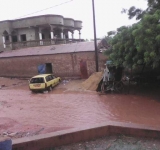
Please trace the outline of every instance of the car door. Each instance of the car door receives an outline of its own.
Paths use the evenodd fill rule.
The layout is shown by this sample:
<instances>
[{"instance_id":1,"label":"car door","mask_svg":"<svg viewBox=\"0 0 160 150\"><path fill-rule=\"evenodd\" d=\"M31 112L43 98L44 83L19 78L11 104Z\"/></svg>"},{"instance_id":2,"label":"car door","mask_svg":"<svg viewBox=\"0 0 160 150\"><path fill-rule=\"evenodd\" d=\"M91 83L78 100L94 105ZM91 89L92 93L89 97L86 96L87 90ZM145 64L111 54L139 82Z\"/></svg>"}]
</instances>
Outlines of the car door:
<instances>
[{"instance_id":1,"label":"car door","mask_svg":"<svg viewBox=\"0 0 160 150\"><path fill-rule=\"evenodd\" d=\"M47 86L48 88L50 85L49 80L49 76L46 76L45 78Z\"/></svg>"},{"instance_id":2,"label":"car door","mask_svg":"<svg viewBox=\"0 0 160 150\"><path fill-rule=\"evenodd\" d=\"M52 75L53 80L52 78L54 85L55 86L57 84L56 79L54 75Z\"/></svg>"},{"instance_id":3,"label":"car door","mask_svg":"<svg viewBox=\"0 0 160 150\"><path fill-rule=\"evenodd\" d=\"M54 87L52 86L54 86L54 81L52 75L49 75L49 80L50 86Z\"/></svg>"},{"instance_id":4,"label":"car door","mask_svg":"<svg viewBox=\"0 0 160 150\"><path fill-rule=\"evenodd\" d=\"M50 80L50 84L51 84L53 88L54 86L54 79L52 75L49 75Z\"/></svg>"}]
</instances>

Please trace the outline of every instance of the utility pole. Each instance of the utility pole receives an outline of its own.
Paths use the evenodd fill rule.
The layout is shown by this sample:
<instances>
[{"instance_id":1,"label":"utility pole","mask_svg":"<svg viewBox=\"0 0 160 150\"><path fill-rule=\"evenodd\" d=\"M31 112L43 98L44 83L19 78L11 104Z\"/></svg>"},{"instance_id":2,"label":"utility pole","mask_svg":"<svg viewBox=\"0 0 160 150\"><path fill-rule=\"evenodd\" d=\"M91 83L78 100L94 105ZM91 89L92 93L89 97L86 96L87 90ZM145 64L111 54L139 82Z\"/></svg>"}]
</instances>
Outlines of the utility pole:
<instances>
[{"instance_id":1,"label":"utility pole","mask_svg":"<svg viewBox=\"0 0 160 150\"><path fill-rule=\"evenodd\" d=\"M98 53L97 42L96 33L96 29L95 16L95 11L94 0L92 0L93 14L93 20L94 34L94 38L95 52L95 57L96 67L96 71L97 73L99 69L98 68Z\"/></svg>"}]
</instances>

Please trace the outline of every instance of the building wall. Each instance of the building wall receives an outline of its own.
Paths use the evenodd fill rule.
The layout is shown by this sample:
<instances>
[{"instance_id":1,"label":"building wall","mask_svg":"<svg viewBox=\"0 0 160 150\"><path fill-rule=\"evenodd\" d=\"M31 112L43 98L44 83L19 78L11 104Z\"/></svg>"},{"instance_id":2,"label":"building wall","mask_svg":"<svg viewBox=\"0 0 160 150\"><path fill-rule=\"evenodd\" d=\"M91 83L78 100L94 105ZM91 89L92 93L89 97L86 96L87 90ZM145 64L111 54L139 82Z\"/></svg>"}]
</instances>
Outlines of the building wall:
<instances>
[{"instance_id":1,"label":"building wall","mask_svg":"<svg viewBox=\"0 0 160 150\"><path fill-rule=\"evenodd\" d=\"M74 27L74 23L75 21L73 19L69 18L64 18L64 22L65 26L67 26Z\"/></svg>"},{"instance_id":2,"label":"building wall","mask_svg":"<svg viewBox=\"0 0 160 150\"><path fill-rule=\"evenodd\" d=\"M11 22L5 21L4 22L0 22L0 36L1 34L0 39L0 51L4 49L3 44L2 36L4 31L6 30L9 34L10 33L12 29L11 24Z\"/></svg>"},{"instance_id":3,"label":"building wall","mask_svg":"<svg viewBox=\"0 0 160 150\"><path fill-rule=\"evenodd\" d=\"M30 17L20 19L0 21L0 35L3 36L4 31L6 30L8 34L7 35L12 35L15 34L11 31L17 32L18 29L20 33L17 34L26 34L27 36L27 41L34 40L39 40L39 36L37 30L38 29L42 28L48 26L49 30L52 30L58 27L60 28L58 29L76 30L81 30L82 28L82 21L75 20L71 18L64 18L63 16L59 15L42 15L38 16ZM7 44L6 48L4 48L3 43L2 37L1 37L0 42L0 51L3 50L8 50L15 49L15 46L17 49L19 45L17 43L17 46L11 44ZM47 35L45 35L46 38L44 39L49 39L50 37L50 33L47 33L43 32ZM11 37L11 36L9 42L12 42ZM18 40L14 40L15 43ZM17 38L20 39L20 36ZM37 29L35 29L36 27Z\"/></svg>"},{"instance_id":4,"label":"building wall","mask_svg":"<svg viewBox=\"0 0 160 150\"><path fill-rule=\"evenodd\" d=\"M4 49L2 35L0 38L0 51Z\"/></svg>"},{"instance_id":5,"label":"building wall","mask_svg":"<svg viewBox=\"0 0 160 150\"><path fill-rule=\"evenodd\" d=\"M4 31L5 30L9 30L23 28L27 28L33 26L51 24L57 26L57 25L62 26L67 26L74 27L78 29L81 29L82 27L82 21L79 21L68 18L67 17L65 21L65 18L63 16L57 15L43 15L39 16L31 17L20 19L15 20L11 20L1 21L0 24L0 33L1 35ZM73 25L75 24L76 26ZM11 31L6 31L9 32Z\"/></svg>"},{"instance_id":6,"label":"building wall","mask_svg":"<svg viewBox=\"0 0 160 150\"><path fill-rule=\"evenodd\" d=\"M26 34L26 39L27 41L34 40L36 39L35 34L35 29L33 28L26 28L22 29L18 29L18 33L19 35Z\"/></svg>"},{"instance_id":7,"label":"building wall","mask_svg":"<svg viewBox=\"0 0 160 150\"><path fill-rule=\"evenodd\" d=\"M14 21L12 24L13 28L23 28L37 25L52 24L58 24L56 25L62 24L63 26L63 16L58 16L60 15L54 16L47 16L43 15L45 16L29 17L31 18L19 19L18 21Z\"/></svg>"},{"instance_id":8,"label":"building wall","mask_svg":"<svg viewBox=\"0 0 160 150\"><path fill-rule=\"evenodd\" d=\"M7 21L2 21L4 22L0 22L0 34L2 35L5 30L9 33L12 31L12 26L11 22Z\"/></svg>"},{"instance_id":9,"label":"building wall","mask_svg":"<svg viewBox=\"0 0 160 150\"><path fill-rule=\"evenodd\" d=\"M6 58L0 58L0 76L7 77L30 77L35 75L38 74L38 68L37 70L38 65L46 63L52 63L52 68L53 72L56 76L65 77L79 77L81 76L80 67L80 61L83 60L87 62L87 67L88 75L91 75L94 71L95 73L95 53L93 52L80 52L76 53L60 54L53 55L33 56L18 57ZM106 61L106 57L104 57L100 52L99 57L99 70L103 70L105 61Z\"/></svg>"}]
</instances>

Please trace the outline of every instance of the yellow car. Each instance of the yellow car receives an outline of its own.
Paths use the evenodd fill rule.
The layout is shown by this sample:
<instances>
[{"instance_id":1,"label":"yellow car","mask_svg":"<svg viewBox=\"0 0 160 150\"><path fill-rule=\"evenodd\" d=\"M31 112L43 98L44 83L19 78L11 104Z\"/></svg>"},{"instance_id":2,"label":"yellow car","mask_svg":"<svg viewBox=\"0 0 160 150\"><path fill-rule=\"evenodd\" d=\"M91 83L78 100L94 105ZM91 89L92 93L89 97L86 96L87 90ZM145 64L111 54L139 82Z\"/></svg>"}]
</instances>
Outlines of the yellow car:
<instances>
[{"instance_id":1,"label":"yellow car","mask_svg":"<svg viewBox=\"0 0 160 150\"><path fill-rule=\"evenodd\" d=\"M50 74L42 74L35 76L30 79L29 82L29 89L33 92L41 91L45 91L46 90L51 91L53 87L57 85L61 80L61 78L59 77L55 77L54 75Z\"/></svg>"}]
</instances>

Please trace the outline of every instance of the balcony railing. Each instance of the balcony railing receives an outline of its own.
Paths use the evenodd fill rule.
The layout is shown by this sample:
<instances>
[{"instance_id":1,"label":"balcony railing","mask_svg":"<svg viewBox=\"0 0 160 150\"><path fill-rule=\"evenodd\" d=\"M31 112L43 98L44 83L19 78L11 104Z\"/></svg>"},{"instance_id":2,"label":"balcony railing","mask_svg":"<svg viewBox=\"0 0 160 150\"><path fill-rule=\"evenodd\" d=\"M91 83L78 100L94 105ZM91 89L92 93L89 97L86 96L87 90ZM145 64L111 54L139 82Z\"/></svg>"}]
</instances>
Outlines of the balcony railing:
<instances>
[{"instance_id":1,"label":"balcony railing","mask_svg":"<svg viewBox=\"0 0 160 150\"><path fill-rule=\"evenodd\" d=\"M24 48L30 47L45 46L53 45L64 44L79 42L85 41L81 39L82 40L78 39L48 39L46 40L34 40L30 41L18 42L9 42L5 43L7 48L11 48L12 50Z\"/></svg>"}]
</instances>

